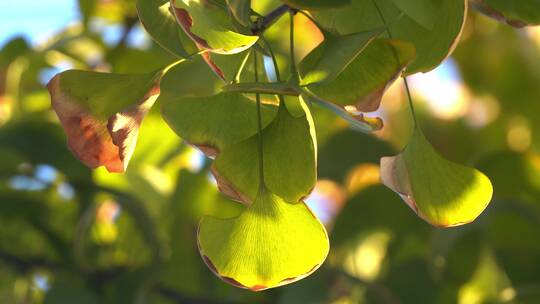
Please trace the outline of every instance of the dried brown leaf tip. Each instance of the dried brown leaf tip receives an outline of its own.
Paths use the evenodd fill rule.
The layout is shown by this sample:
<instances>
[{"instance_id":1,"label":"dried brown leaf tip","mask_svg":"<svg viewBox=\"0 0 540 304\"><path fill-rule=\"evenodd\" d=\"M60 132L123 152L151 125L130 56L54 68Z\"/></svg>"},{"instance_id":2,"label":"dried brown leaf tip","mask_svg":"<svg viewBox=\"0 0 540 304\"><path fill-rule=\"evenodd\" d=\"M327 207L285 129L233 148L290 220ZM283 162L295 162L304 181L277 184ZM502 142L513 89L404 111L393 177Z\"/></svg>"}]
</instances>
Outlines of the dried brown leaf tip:
<instances>
[{"instance_id":1,"label":"dried brown leaf tip","mask_svg":"<svg viewBox=\"0 0 540 304\"><path fill-rule=\"evenodd\" d=\"M143 119L154 103L159 92L158 82L155 76L149 75L145 81L144 77L137 77L134 82L130 82L127 75L120 75L79 71L68 71L55 76L47 85L51 98L52 107L56 113L67 136L67 145L77 159L92 169L103 166L111 173L121 173L125 171L134 151L138 136L139 128ZM129 90L130 86L134 91L125 91L125 100L118 100L122 89ZM71 79L81 81L79 87L70 87ZM93 83L86 86L84 81L89 81L93 77L97 80ZM65 84L64 77L71 78ZM101 77L108 79L97 79Z\"/></svg>"}]
</instances>

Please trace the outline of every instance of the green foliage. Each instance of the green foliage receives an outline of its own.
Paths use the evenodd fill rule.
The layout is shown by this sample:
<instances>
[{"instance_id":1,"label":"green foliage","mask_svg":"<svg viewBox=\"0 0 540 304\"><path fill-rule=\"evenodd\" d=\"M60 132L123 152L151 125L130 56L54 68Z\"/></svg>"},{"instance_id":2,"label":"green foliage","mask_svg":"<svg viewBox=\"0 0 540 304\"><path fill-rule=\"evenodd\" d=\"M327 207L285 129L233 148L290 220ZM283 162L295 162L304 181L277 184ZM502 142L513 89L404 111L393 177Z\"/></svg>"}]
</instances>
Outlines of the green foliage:
<instances>
[{"instance_id":1,"label":"green foliage","mask_svg":"<svg viewBox=\"0 0 540 304\"><path fill-rule=\"evenodd\" d=\"M468 2L451 0L254 1L236 0L118 0L110 1L80 1L82 27L70 27L44 46L34 47L16 38L0 50L0 303L420 303L538 302L540 298L536 284L540 281L540 248L536 240L540 230L540 192L537 107L539 71L535 58L540 52L528 36L473 12L467 16ZM457 48L454 57L467 88L468 115L462 120L442 120L426 114L431 109L408 83L408 76L435 68ZM516 27L537 23L538 1L471 1L478 10ZM89 26L97 19L121 26L126 33L117 45L108 44ZM127 41L137 16L152 39L149 46L131 46ZM41 77L66 62L74 68L57 74L48 84L51 105ZM390 88L401 76L406 86L402 92ZM475 163L481 171L446 160L442 155L462 163ZM495 99L496 118L485 108ZM250 293L300 281L295 284L262 293ZM439 229L469 223L461 228Z\"/></svg>"},{"instance_id":2,"label":"green foliage","mask_svg":"<svg viewBox=\"0 0 540 304\"><path fill-rule=\"evenodd\" d=\"M153 1L141 0L137 0L137 9L140 20L151 37L161 46L173 54L185 58L189 56L184 45L188 43L188 38L184 32L179 28L174 17L170 12L170 1L166 0L157 0Z\"/></svg>"},{"instance_id":3,"label":"green foliage","mask_svg":"<svg viewBox=\"0 0 540 304\"><path fill-rule=\"evenodd\" d=\"M410 4L404 5L405 1L389 1L353 0L352 6L326 11L315 12L315 17L324 27L333 29L343 35L361 31L368 30L387 25L394 38L413 43L416 48L417 55L415 59L407 68L407 74L413 74L417 72L425 72L431 70L440 64L454 49L461 34L465 20L468 2L464 0L414 1ZM422 2L429 2L429 5L423 5ZM379 16L379 9L383 18ZM403 6L408 8L402 11ZM430 24L425 24L428 19Z\"/></svg>"},{"instance_id":4,"label":"green foliage","mask_svg":"<svg viewBox=\"0 0 540 304\"><path fill-rule=\"evenodd\" d=\"M422 218L433 225L443 227L448 227L460 225L471 222L478 217L491 201L493 189L490 180L482 173L474 169L455 164L443 158L436 152L425 138L421 130L415 128L411 140L402 153L396 157L386 157L381 159L381 178L383 183L401 196L409 206Z\"/></svg>"},{"instance_id":5,"label":"green foliage","mask_svg":"<svg viewBox=\"0 0 540 304\"><path fill-rule=\"evenodd\" d=\"M201 47L217 53L230 54L239 53L252 46L258 40L258 36L246 35L237 32L232 21L225 10L220 6L203 1L195 0L183 1L185 0L176 0L172 2L176 17L182 27L191 38Z\"/></svg>"},{"instance_id":6,"label":"green foliage","mask_svg":"<svg viewBox=\"0 0 540 304\"><path fill-rule=\"evenodd\" d=\"M304 202L286 201L270 192L263 185L252 204L237 218L225 219L206 217L201 220L198 233L198 242L201 254L210 268L224 280L236 286L256 291L287 284L307 276L318 268L325 259L329 249L328 238L324 227L313 214Z\"/></svg>"}]
</instances>

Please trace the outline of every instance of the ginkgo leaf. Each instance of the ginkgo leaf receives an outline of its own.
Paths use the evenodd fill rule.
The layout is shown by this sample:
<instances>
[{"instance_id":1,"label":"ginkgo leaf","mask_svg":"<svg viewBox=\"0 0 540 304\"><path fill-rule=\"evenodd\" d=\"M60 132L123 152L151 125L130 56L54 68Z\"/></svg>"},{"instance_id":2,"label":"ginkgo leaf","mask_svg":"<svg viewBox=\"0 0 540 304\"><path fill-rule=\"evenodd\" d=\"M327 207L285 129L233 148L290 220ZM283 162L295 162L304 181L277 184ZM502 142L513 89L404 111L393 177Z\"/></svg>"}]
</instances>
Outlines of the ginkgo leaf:
<instances>
[{"instance_id":1,"label":"ginkgo leaf","mask_svg":"<svg viewBox=\"0 0 540 304\"><path fill-rule=\"evenodd\" d=\"M416 127L409 143L402 153L394 157L385 157L381 159L381 179L385 185L400 195L409 206L413 210L423 219L434 226L443 227L456 226L472 222L480 215L490 202L493 190L490 180L480 171L451 162L439 155L426 139L421 130Z\"/></svg>"},{"instance_id":2,"label":"ginkgo leaf","mask_svg":"<svg viewBox=\"0 0 540 304\"><path fill-rule=\"evenodd\" d=\"M358 112L371 112L378 109L382 98L386 90L400 75L410 61L411 62L415 57L415 50L414 45L402 41L383 39L376 39L367 46L334 80L322 83L313 84L308 87L311 91L324 100L330 101L340 106L353 106ZM312 57L317 57L317 49L315 49L300 63L299 68L301 75L308 73L313 65L313 61ZM400 59L397 63L396 55Z\"/></svg>"},{"instance_id":3,"label":"ginkgo leaf","mask_svg":"<svg viewBox=\"0 0 540 304\"><path fill-rule=\"evenodd\" d=\"M199 224L198 235L198 244L200 253L208 267L218 276L226 282L235 286L257 291L280 286L302 279L312 273L324 262L329 250L329 242L325 228L314 215L304 202L298 202L290 203L262 187L253 203L237 217L228 219L222 219L211 217L204 217Z\"/></svg>"},{"instance_id":4,"label":"ginkgo leaf","mask_svg":"<svg viewBox=\"0 0 540 304\"><path fill-rule=\"evenodd\" d=\"M406 73L411 74L430 71L437 66L448 56L452 53L461 35L467 14L468 0L449 0L429 1L429 5L423 5L425 0L406 1L402 0L375 0L385 21L380 17L379 12L373 0L352 0L352 5L347 7L316 11L312 12L313 16L323 27L334 30L343 35L364 31L387 25L393 39L397 39L412 43L416 48L417 55L413 62L408 66ZM407 10L400 9L406 6Z\"/></svg>"},{"instance_id":5,"label":"ginkgo leaf","mask_svg":"<svg viewBox=\"0 0 540 304\"><path fill-rule=\"evenodd\" d=\"M187 42L192 43L186 35L178 25L170 9L170 0L137 0L137 12L143 26L150 35L158 44L171 53L180 57L187 58L189 55L184 47L184 43Z\"/></svg>"},{"instance_id":6,"label":"ginkgo leaf","mask_svg":"<svg viewBox=\"0 0 540 304\"><path fill-rule=\"evenodd\" d=\"M230 9L232 14L240 24L244 26L248 26L250 24L251 6L251 0L227 0L227 3Z\"/></svg>"},{"instance_id":7,"label":"ginkgo leaf","mask_svg":"<svg viewBox=\"0 0 540 304\"><path fill-rule=\"evenodd\" d=\"M327 8L338 7L348 5L351 3L351 0L281 0L292 7L299 9L322 9Z\"/></svg>"},{"instance_id":8,"label":"ginkgo leaf","mask_svg":"<svg viewBox=\"0 0 540 304\"><path fill-rule=\"evenodd\" d=\"M212 71L200 57L192 60L183 62L171 68L160 82L161 93L158 101L162 106L162 116L175 133L210 156L215 156L226 147L241 141L257 133L257 114L255 101L242 94L233 92L221 92L220 88L226 83ZM277 106L269 104L262 104L262 125L266 126L272 121L277 112Z\"/></svg>"},{"instance_id":9,"label":"ginkgo leaf","mask_svg":"<svg viewBox=\"0 0 540 304\"><path fill-rule=\"evenodd\" d=\"M79 160L92 169L104 165L109 172L124 172L133 153L137 141L138 129L144 117L155 102L155 95L159 94L158 82L161 76L161 72L156 73L133 75L101 73L87 71L71 70L56 75L48 84L52 105L67 135L68 147Z\"/></svg>"},{"instance_id":10,"label":"ginkgo leaf","mask_svg":"<svg viewBox=\"0 0 540 304\"><path fill-rule=\"evenodd\" d=\"M374 30L346 35L342 36L336 35L326 32L324 41L303 60L309 62L303 64L310 66L306 70L305 74L302 78L301 85L306 85L334 80L368 45L374 38L385 30L384 28L379 28Z\"/></svg>"},{"instance_id":11,"label":"ginkgo leaf","mask_svg":"<svg viewBox=\"0 0 540 304\"><path fill-rule=\"evenodd\" d=\"M169 69L160 82L160 95L162 99L168 99L178 97L204 97L218 94L225 83L222 78L215 73L213 71L206 63L202 57L199 56L188 61L185 61L175 65Z\"/></svg>"},{"instance_id":12,"label":"ginkgo leaf","mask_svg":"<svg viewBox=\"0 0 540 304\"><path fill-rule=\"evenodd\" d=\"M301 100L304 114L297 117L293 116L282 102L279 108L277 116L262 132L264 157L264 167L265 183L269 190L288 201L298 201L310 194L316 182L316 141L313 123L310 112ZM236 200L247 203L251 202L256 196L260 186L257 181L259 172L258 165L259 161L258 150L259 137L257 133L251 137L237 144L230 146L222 151L213 164L212 169L221 191ZM291 97L295 102L299 102L298 98Z\"/></svg>"},{"instance_id":13,"label":"ginkgo leaf","mask_svg":"<svg viewBox=\"0 0 540 304\"><path fill-rule=\"evenodd\" d=\"M249 48L258 41L258 36L248 35L242 34L237 31L228 15L227 10L223 8L203 0L171 0L175 15L178 22L185 32L200 48L209 50L209 51L221 54L233 54L241 52Z\"/></svg>"},{"instance_id":14,"label":"ginkgo leaf","mask_svg":"<svg viewBox=\"0 0 540 304\"><path fill-rule=\"evenodd\" d=\"M257 119L255 102L239 93L221 93L213 96L201 97L177 97L168 95L159 98L162 104L162 114L167 123L178 135L204 152L209 156L217 156L224 148L241 141L257 133ZM262 109L263 125L267 125L272 119L276 112L275 106L265 105Z\"/></svg>"},{"instance_id":15,"label":"ginkgo leaf","mask_svg":"<svg viewBox=\"0 0 540 304\"><path fill-rule=\"evenodd\" d=\"M432 13L437 10L437 1L427 0L392 0L395 5L403 12L408 16L426 29L431 30L436 22L436 14Z\"/></svg>"},{"instance_id":16,"label":"ginkgo leaf","mask_svg":"<svg viewBox=\"0 0 540 304\"><path fill-rule=\"evenodd\" d=\"M540 1L536 0L509 1L507 0L471 0L472 5L481 12L498 20L515 27L523 27L529 25L540 25Z\"/></svg>"}]
</instances>

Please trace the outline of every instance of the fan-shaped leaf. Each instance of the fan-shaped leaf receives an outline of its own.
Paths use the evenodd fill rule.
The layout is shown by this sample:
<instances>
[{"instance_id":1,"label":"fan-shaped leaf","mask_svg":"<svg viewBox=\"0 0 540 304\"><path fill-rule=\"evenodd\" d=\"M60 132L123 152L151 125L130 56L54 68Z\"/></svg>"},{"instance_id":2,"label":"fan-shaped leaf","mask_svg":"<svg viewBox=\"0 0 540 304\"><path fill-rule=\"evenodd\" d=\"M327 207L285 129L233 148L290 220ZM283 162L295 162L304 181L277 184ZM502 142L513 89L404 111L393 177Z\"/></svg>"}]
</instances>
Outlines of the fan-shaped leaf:
<instances>
[{"instance_id":1,"label":"fan-shaped leaf","mask_svg":"<svg viewBox=\"0 0 540 304\"><path fill-rule=\"evenodd\" d=\"M374 30L341 36L329 33L325 33L325 40L313 51L308 55L309 67L302 79L300 85L306 85L334 80L366 47L375 37L383 32L385 28L379 28Z\"/></svg>"},{"instance_id":2,"label":"fan-shaped leaf","mask_svg":"<svg viewBox=\"0 0 540 304\"><path fill-rule=\"evenodd\" d=\"M161 76L161 72L157 73L134 75L100 73L86 71L70 70L57 75L49 82L48 87L51 96L53 108L58 116L67 135L68 147L78 159L91 168L105 166L109 172L124 172L133 153L137 141L138 129L143 119L155 101L152 96L159 93L158 82Z\"/></svg>"},{"instance_id":3,"label":"fan-shaped leaf","mask_svg":"<svg viewBox=\"0 0 540 304\"><path fill-rule=\"evenodd\" d=\"M302 101L305 113L299 117L292 116L283 103L279 108L277 116L263 131L264 167L264 172L266 185L272 192L288 201L299 201L310 193L316 183L316 140L311 115ZM213 165L212 170L218 182L220 189L234 199L244 202L251 202L257 194L260 185L257 181L259 176L258 135L256 134L249 138L224 150L216 159Z\"/></svg>"},{"instance_id":4,"label":"fan-shaped leaf","mask_svg":"<svg viewBox=\"0 0 540 304\"><path fill-rule=\"evenodd\" d=\"M246 35L238 33L229 17L227 10L223 8L202 0L171 0L175 15L178 22L185 32L200 48L209 50L212 52L223 54L233 54L241 52L249 48L258 40L258 36Z\"/></svg>"},{"instance_id":5,"label":"fan-shaped leaf","mask_svg":"<svg viewBox=\"0 0 540 304\"><path fill-rule=\"evenodd\" d=\"M263 188L258 194L254 202L239 217L228 219L221 219L210 217L206 217L201 220L198 233L198 240L199 250L204 260L213 272L225 281L235 286L257 291L287 284L298 280L311 274L324 262L329 250L329 241L324 227L303 202L290 203Z\"/></svg>"},{"instance_id":6,"label":"fan-shaped leaf","mask_svg":"<svg viewBox=\"0 0 540 304\"><path fill-rule=\"evenodd\" d=\"M430 6L421 6L421 0L415 0L411 6L410 2L400 1L387 1L375 0L394 38L413 43L416 47L417 57L407 69L407 74L429 71L439 65L453 50L461 34L464 24L468 5L466 0L446 0L430 1ZM383 26L385 25L377 9L372 0L352 0L352 6L313 12L314 16L321 25L327 28L335 30L343 35L364 31ZM425 23L431 23L432 19L435 23L430 27L426 27ZM408 5L406 12L399 8ZM394 2L401 3L397 7Z\"/></svg>"},{"instance_id":7,"label":"fan-shaped leaf","mask_svg":"<svg viewBox=\"0 0 540 304\"><path fill-rule=\"evenodd\" d=\"M371 112L377 110L379 106L383 95L386 90L401 73L405 69L406 65L414 59L415 53L415 49L412 44L400 41L384 39L376 39L367 46L334 80L323 83L318 83L308 86L311 91L321 98L334 103L340 106L354 106L358 112ZM313 58L320 52L316 48L300 63L300 74L308 73L313 65ZM398 63L396 59L396 54L400 62Z\"/></svg>"},{"instance_id":8,"label":"fan-shaped leaf","mask_svg":"<svg viewBox=\"0 0 540 304\"><path fill-rule=\"evenodd\" d=\"M251 136L257 132L257 120L255 102L240 93L227 92L221 93L220 88L226 83L212 71L200 57L190 61L183 62L171 68L161 81L161 94L159 100L162 105L162 115L172 129L181 137L192 144L198 147L210 156L214 156L227 146L241 141ZM263 105L262 110L263 126L268 125L275 115L277 108L271 105Z\"/></svg>"},{"instance_id":9,"label":"fan-shaped leaf","mask_svg":"<svg viewBox=\"0 0 540 304\"><path fill-rule=\"evenodd\" d=\"M393 3L403 12L408 16L426 29L431 30L436 22L436 15L432 13L437 10L437 1L427 0L393 0Z\"/></svg>"},{"instance_id":10,"label":"fan-shaped leaf","mask_svg":"<svg viewBox=\"0 0 540 304\"><path fill-rule=\"evenodd\" d=\"M175 19L170 10L170 0L137 0L137 11L142 24L153 39L161 46L168 51L175 55L185 58L189 56L184 47L184 42L189 42L188 38L177 24Z\"/></svg>"},{"instance_id":11,"label":"fan-shaped leaf","mask_svg":"<svg viewBox=\"0 0 540 304\"><path fill-rule=\"evenodd\" d=\"M251 6L251 0L227 0L227 3L230 9L232 14L240 24L244 26L248 26L250 24Z\"/></svg>"},{"instance_id":12,"label":"fan-shaped leaf","mask_svg":"<svg viewBox=\"0 0 540 304\"><path fill-rule=\"evenodd\" d=\"M490 180L478 170L450 162L439 155L428 142L420 129L415 128L411 141L402 153L394 157L385 157L381 159L381 179L386 186L399 194L404 200L422 219L435 226L444 227L457 226L471 222L477 218L487 206L491 199L493 190Z\"/></svg>"}]
</instances>

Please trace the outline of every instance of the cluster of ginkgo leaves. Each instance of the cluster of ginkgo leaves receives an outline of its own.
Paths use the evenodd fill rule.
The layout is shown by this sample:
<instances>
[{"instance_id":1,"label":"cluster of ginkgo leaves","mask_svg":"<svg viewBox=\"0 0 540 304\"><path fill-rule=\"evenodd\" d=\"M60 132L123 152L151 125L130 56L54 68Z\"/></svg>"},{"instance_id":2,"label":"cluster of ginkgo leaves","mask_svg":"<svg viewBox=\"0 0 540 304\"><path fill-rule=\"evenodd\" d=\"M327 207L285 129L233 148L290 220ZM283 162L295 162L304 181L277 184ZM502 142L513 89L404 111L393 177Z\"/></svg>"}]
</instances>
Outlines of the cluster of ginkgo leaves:
<instances>
[{"instance_id":1,"label":"cluster of ginkgo leaves","mask_svg":"<svg viewBox=\"0 0 540 304\"><path fill-rule=\"evenodd\" d=\"M110 172L124 172L134 151L141 122L155 103L161 104L163 118L178 135L213 159L212 172L222 193L247 205L239 217L226 219L206 217L201 220L198 232L198 244L202 258L214 273L231 284L253 290L261 290L293 282L310 274L324 262L329 250L329 242L325 228L302 200L310 194L317 180L317 144L311 109L315 105L327 108L343 118L356 130L369 133L383 127L382 119L363 116L378 109L385 91L397 78L415 73L428 71L439 65L452 51L460 38L469 5L466 0L283 0L266 15L253 10L251 0L137 0L137 7L141 21L154 41L179 59L162 69L144 74L120 74L73 70L58 74L48 84L53 106L66 132L69 148L80 161L92 168L103 166ZM440 156L427 141L416 121L410 99L414 128L410 142L399 156L381 158L381 176L384 184L399 194L420 217L434 226L447 227L470 223L485 209L491 199L492 187L488 178L477 170L453 163ZM482 11L515 26L537 23L540 18L510 1L496 0L476 0L471 2ZM294 14L304 14L324 35L324 41L297 64L294 57ZM283 33L283 41L290 41L289 78L282 79L271 44L265 39L265 33L277 19L290 15L290 33Z\"/></svg>"}]
</instances>

